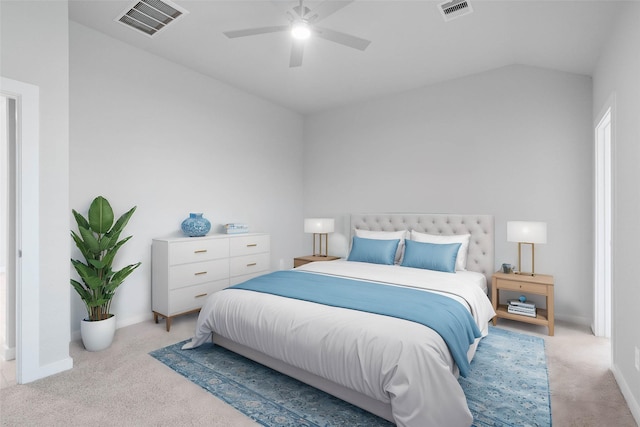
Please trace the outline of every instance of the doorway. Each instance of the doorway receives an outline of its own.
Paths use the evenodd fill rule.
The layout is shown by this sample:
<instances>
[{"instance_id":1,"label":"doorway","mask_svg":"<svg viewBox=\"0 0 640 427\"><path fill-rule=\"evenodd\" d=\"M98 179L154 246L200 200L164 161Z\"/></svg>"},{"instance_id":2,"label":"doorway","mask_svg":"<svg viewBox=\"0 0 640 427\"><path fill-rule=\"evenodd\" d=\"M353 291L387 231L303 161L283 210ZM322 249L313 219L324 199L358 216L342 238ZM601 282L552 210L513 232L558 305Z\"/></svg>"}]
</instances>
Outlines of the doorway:
<instances>
[{"instance_id":1,"label":"doorway","mask_svg":"<svg viewBox=\"0 0 640 427\"><path fill-rule=\"evenodd\" d=\"M611 338L612 286L612 199L613 184L612 179L613 115L613 102L608 102L595 128L595 263L594 323L592 327L595 336Z\"/></svg>"},{"instance_id":2,"label":"doorway","mask_svg":"<svg viewBox=\"0 0 640 427\"><path fill-rule=\"evenodd\" d=\"M15 268L16 264L15 213L15 190L16 136L16 126L17 120L16 99L0 94L0 148L0 169L1 175L0 198L0 334L2 367L1 371L2 379L1 385L6 386L15 383L15 362L16 344L15 300L16 283Z\"/></svg>"},{"instance_id":3,"label":"doorway","mask_svg":"<svg viewBox=\"0 0 640 427\"><path fill-rule=\"evenodd\" d=\"M2 246L6 248L5 272L13 272L6 275L7 296L13 290L12 302L7 297L5 307L5 315L2 321L6 334L5 340L13 336L15 357L15 382L22 384L43 377L40 365L39 306L40 308L39 255L39 227L22 227L23 224L39 224L39 88L33 85L1 77L0 82L0 95L5 105L6 115L3 120L2 133L6 128L6 169L3 169L3 184L6 195L6 209L3 213L6 217L0 225L5 233Z\"/></svg>"}]
</instances>

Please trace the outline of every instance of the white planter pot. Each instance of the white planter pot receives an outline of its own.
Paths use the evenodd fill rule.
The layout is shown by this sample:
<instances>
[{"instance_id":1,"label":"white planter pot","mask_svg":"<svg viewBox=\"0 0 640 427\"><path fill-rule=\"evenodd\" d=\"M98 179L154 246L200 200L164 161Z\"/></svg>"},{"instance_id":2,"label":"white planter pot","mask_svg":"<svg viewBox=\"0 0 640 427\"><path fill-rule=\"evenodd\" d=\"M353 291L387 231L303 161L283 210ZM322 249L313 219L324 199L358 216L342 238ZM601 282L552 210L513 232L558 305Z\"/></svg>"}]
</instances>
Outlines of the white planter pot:
<instances>
[{"instance_id":1,"label":"white planter pot","mask_svg":"<svg viewBox=\"0 0 640 427\"><path fill-rule=\"evenodd\" d=\"M114 314L110 318L99 321L89 321L85 319L81 321L81 335L84 346L88 351L100 351L109 347L113 340L116 328L116 318Z\"/></svg>"}]
</instances>

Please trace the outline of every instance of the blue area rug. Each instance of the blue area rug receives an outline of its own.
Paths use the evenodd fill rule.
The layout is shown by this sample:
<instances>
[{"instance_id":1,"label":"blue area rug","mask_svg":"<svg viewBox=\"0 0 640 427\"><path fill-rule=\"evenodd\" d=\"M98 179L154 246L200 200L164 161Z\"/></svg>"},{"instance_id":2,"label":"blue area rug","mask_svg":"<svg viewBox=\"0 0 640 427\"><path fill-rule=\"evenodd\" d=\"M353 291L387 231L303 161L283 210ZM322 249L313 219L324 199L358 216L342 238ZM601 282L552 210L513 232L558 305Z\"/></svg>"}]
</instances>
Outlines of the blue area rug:
<instances>
[{"instance_id":1,"label":"blue area rug","mask_svg":"<svg viewBox=\"0 0 640 427\"><path fill-rule=\"evenodd\" d=\"M498 328L490 327L489 335L481 340L471 366L471 374L466 378L459 377L459 381L466 395L468 404L474 418L474 427L494 426L551 427L550 399L544 342L542 338L513 332Z\"/></svg>"},{"instance_id":2,"label":"blue area rug","mask_svg":"<svg viewBox=\"0 0 640 427\"><path fill-rule=\"evenodd\" d=\"M193 350L181 350L184 341L149 353L155 358L262 425L271 427L318 426L389 427L393 424L325 393L210 343ZM459 378L474 419L473 427L496 426L551 426L550 399L543 339L491 327L489 335L481 341L467 378Z\"/></svg>"}]
</instances>

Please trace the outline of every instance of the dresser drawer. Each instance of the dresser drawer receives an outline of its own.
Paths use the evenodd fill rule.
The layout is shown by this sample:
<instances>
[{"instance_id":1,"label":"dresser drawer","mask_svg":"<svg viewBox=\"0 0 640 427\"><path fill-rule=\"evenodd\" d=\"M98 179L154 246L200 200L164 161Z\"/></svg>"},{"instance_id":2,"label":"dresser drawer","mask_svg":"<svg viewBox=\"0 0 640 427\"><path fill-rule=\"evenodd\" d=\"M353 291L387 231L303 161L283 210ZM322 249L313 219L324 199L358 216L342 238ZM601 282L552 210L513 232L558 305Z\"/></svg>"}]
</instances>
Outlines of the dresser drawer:
<instances>
[{"instance_id":1,"label":"dresser drawer","mask_svg":"<svg viewBox=\"0 0 640 427\"><path fill-rule=\"evenodd\" d=\"M512 290L531 293L537 294L546 295L547 289L546 285L518 282L519 281L506 280L500 279L498 285L500 289L508 290Z\"/></svg>"},{"instance_id":2,"label":"dresser drawer","mask_svg":"<svg viewBox=\"0 0 640 427\"><path fill-rule=\"evenodd\" d=\"M269 253L262 253L264 254L249 255L232 258L230 260L230 276L237 276L251 274L265 271L269 269L270 259Z\"/></svg>"},{"instance_id":3,"label":"dresser drawer","mask_svg":"<svg viewBox=\"0 0 640 427\"><path fill-rule=\"evenodd\" d=\"M169 297L169 316L201 308L208 296L213 293L228 287L229 282L228 279L218 281L205 283L196 285L174 290L171 291Z\"/></svg>"},{"instance_id":4,"label":"dresser drawer","mask_svg":"<svg viewBox=\"0 0 640 427\"><path fill-rule=\"evenodd\" d=\"M229 239L230 245L230 256L238 256L261 253L270 251L270 240L268 235L256 235L254 236L247 236L233 237Z\"/></svg>"},{"instance_id":5,"label":"dresser drawer","mask_svg":"<svg viewBox=\"0 0 640 427\"><path fill-rule=\"evenodd\" d=\"M227 278L229 275L229 266L227 258L216 260L171 266L169 270L169 289L176 289L198 284Z\"/></svg>"},{"instance_id":6,"label":"dresser drawer","mask_svg":"<svg viewBox=\"0 0 640 427\"><path fill-rule=\"evenodd\" d=\"M220 238L209 239L193 238L193 241L174 242L169 245L169 256L170 264L173 265L225 258L229 256L229 248L228 239Z\"/></svg>"}]
</instances>

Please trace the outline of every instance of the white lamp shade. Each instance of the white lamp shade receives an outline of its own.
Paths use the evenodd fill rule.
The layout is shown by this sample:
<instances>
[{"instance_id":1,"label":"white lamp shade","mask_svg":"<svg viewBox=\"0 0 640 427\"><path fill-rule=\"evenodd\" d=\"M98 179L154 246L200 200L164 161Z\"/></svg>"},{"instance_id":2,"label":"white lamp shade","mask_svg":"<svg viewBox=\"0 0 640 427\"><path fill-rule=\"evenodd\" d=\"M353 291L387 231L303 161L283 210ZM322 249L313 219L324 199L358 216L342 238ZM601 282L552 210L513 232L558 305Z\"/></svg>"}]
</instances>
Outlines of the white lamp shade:
<instances>
[{"instance_id":1,"label":"white lamp shade","mask_svg":"<svg viewBox=\"0 0 640 427\"><path fill-rule=\"evenodd\" d=\"M543 222L515 221L509 221L507 224L507 241L512 242L516 242L540 244L547 244L547 224Z\"/></svg>"},{"instance_id":2,"label":"white lamp shade","mask_svg":"<svg viewBox=\"0 0 640 427\"><path fill-rule=\"evenodd\" d=\"M330 233L334 232L335 220L332 218L306 218L304 221L304 233Z\"/></svg>"}]
</instances>

